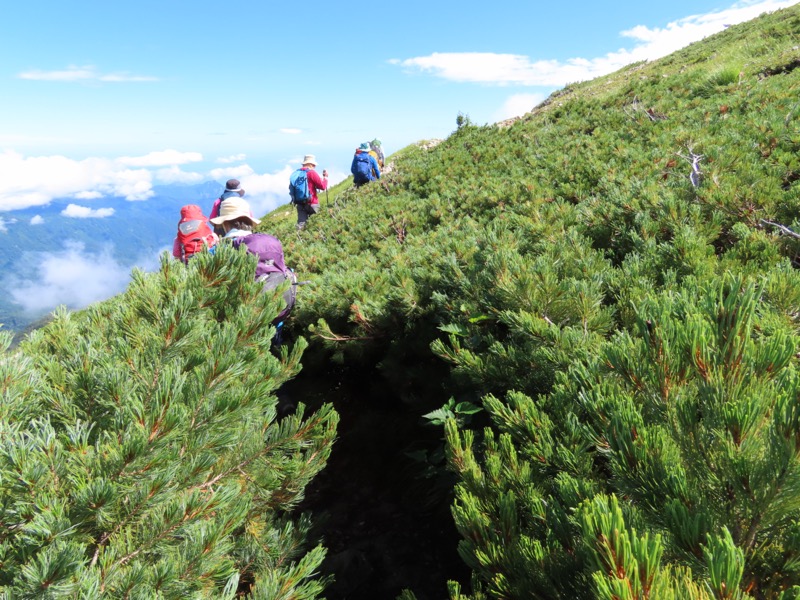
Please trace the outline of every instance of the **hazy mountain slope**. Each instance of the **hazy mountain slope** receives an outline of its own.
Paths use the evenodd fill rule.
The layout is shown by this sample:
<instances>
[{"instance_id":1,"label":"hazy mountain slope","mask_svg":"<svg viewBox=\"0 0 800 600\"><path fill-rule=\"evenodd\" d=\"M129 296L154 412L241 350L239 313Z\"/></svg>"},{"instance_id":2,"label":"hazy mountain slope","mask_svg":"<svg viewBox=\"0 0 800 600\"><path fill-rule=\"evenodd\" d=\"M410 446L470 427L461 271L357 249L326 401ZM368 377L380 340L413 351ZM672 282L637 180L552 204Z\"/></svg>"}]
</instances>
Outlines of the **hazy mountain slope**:
<instances>
[{"instance_id":1,"label":"hazy mountain slope","mask_svg":"<svg viewBox=\"0 0 800 600\"><path fill-rule=\"evenodd\" d=\"M155 186L153 196L145 201L128 201L123 198L110 197L84 202L70 198L56 199L47 205L2 213L7 226L0 234L0 270L3 274L2 285L7 293L0 295L0 321L5 329L18 331L52 308L35 311L25 311L23 306L13 300L10 291L30 281L38 281L41 277L41 266L48 256L64 256L73 248L78 256L95 256L107 253L110 261L117 261L119 271L128 272L135 265L155 264L155 257L161 249L171 247L181 205L198 202L207 212L221 188L219 183L207 182L203 184L188 186ZM113 209L113 215L102 218L76 218L61 214L69 204ZM38 215L40 224L31 224L31 220ZM67 298L57 300L70 305Z\"/></svg>"}]
</instances>

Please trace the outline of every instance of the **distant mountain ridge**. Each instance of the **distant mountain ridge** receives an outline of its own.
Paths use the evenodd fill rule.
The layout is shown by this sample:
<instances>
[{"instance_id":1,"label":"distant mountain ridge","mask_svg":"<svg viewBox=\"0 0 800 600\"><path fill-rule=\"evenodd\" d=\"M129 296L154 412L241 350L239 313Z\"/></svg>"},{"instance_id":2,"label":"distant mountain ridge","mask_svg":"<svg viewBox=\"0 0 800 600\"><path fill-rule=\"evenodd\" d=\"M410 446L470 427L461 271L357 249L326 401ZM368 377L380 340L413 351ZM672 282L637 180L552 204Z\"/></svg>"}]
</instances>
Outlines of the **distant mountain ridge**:
<instances>
[{"instance_id":1,"label":"distant mountain ridge","mask_svg":"<svg viewBox=\"0 0 800 600\"><path fill-rule=\"evenodd\" d=\"M56 198L48 204L2 213L5 223L5 231L0 231L0 268L3 274L2 286L6 293L0 295L0 322L4 329L19 331L43 316L43 312L27 313L20 304L14 302L10 292L20 283L33 280L38 276L37 261L45 254L61 254L69 244L80 246L88 254L108 252L126 272L139 265L143 256L154 257L162 250L171 246L181 205L198 203L207 214L214 200L224 188L224 184L213 181L207 181L201 184L153 186L154 195L143 201L130 201L120 197L107 197L89 200L71 198ZM106 217L75 218L61 214L70 203L94 209L111 208L115 213ZM41 220L38 225L31 222L36 216Z\"/></svg>"}]
</instances>

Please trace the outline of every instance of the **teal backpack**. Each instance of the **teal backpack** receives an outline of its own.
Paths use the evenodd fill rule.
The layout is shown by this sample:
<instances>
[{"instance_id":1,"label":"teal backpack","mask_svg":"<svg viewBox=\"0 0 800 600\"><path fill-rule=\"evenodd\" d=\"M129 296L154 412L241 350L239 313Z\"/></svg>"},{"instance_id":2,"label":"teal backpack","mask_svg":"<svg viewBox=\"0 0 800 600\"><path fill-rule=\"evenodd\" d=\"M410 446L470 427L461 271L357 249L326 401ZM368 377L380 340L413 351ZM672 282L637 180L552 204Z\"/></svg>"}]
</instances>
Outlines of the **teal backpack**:
<instances>
[{"instance_id":1,"label":"teal backpack","mask_svg":"<svg viewBox=\"0 0 800 600\"><path fill-rule=\"evenodd\" d=\"M296 170L291 174L290 179L289 190L291 198L291 202L294 204L307 204L311 198L308 182L307 170L301 169Z\"/></svg>"}]
</instances>

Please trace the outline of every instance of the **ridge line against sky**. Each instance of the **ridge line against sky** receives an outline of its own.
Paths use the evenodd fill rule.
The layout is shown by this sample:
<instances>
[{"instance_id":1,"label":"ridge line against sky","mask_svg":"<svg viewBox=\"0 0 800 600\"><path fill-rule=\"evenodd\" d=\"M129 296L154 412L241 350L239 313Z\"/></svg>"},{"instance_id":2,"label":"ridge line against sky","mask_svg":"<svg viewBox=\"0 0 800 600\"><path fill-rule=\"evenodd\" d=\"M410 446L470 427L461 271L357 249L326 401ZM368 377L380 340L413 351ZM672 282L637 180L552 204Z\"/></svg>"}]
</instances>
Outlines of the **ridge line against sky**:
<instances>
[{"instance_id":1,"label":"ridge line against sky","mask_svg":"<svg viewBox=\"0 0 800 600\"><path fill-rule=\"evenodd\" d=\"M138 202L153 196L153 185L241 179L256 210L265 212L287 201L286 180L305 153L314 153L336 182L347 177L352 150L363 140L382 137L387 154L421 139L448 136L458 113L467 114L474 123L490 123L523 114L564 85L605 75L633 62L656 59L734 24L792 5L797 1L751 0L728 5L711 2L672 2L671 16L621 0L614 10L602 7L592 14L589 2L566 3L561 9L531 9L526 2L512 3L499 14L453 10L458 4L439 2L440 10L427 8L428 19L450 24L431 38L424 31L408 36L417 1L382 17L394 19L377 43L357 35L361 29L328 9L327 21L304 51L321 62L319 66L281 48L288 44L282 16L250 2L232 2L233 12L255 12L254 21L276 25L262 30L241 30L222 39L239 42L242 51L221 53L217 39L187 33L203 26L212 31L218 27L216 15L206 15L205 1L166 15L152 0L144 0L134 8L112 9L97 1L80 2L72 9L41 11L40 7L12 6L0 30L4 50L1 61L5 92L0 102L0 211L8 211L46 204L58 197L97 204L110 195ZM74 215L108 216L101 205L84 209L75 203ZM79 31L88 21L103 25L109 32ZM508 13L530 24L509 31ZM36 28L18 28L10 24L28 21L37 10ZM310 85L297 88L298 71ZM217 50L190 55L205 45ZM323 11L321 3L311 2L312 11ZM0 231L8 227L0 213ZM103 7L100 17L88 16Z\"/></svg>"},{"instance_id":2,"label":"ridge line against sky","mask_svg":"<svg viewBox=\"0 0 800 600\"><path fill-rule=\"evenodd\" d=\"M525 114L562 86L611 73L633 62L656 59L730 26L797 3L777 0L750 0L734 3L716 0L674 0L668 4L621 0L609 5L584 1L542 6L512 0L500 9L467 7L456 1L407 0L400 6L377 5L368 9L369 26L334 5L311 0L304 4L306 39L293 39L296 8L241 0L227 2L139 0L135 3L112 3L96 0L46 0L5 6L0 31L0 235L31 234L51 219L80 219L85 232L94 219L108 231L125 218L124 201L148 202L156 186L240 179L255 213L263 214L288 201L288 176L305 154L313 153L335 182L346 178L354 148L363 141L381 137L387 155L419 140L448 137L460 113L481 125ZM8 298L33 319L63 304L75 310L123 291L133 266L152 271L173 240L165 238L161 250L147 249L122 261L110 239L100 248L65 239L59 252L31 248L15 257L0 282ZM176 218L152 201L153 218L162 224ZM43 208L58 198L58 206Z\"/></svg>"}]
</instances>

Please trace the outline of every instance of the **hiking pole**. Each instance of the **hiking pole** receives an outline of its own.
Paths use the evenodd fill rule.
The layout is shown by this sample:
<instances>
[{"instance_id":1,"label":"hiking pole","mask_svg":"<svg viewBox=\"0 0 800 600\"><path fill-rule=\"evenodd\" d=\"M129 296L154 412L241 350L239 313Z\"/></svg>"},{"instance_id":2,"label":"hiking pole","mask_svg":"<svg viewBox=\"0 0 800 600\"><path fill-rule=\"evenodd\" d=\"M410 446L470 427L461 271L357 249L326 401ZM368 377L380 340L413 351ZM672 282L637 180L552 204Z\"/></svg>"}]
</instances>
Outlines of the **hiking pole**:
<instances>
[{"instance_id":1,"label":"hiking pole","mask_svg":"<svg viewBox=\"0 0 800 600\"><path fill-rule=\"evenodd\" d=\"M328 192L329 182L327 179L327 174L328 176L327 170L323 170L323 177L325 177L326 181L326 189L325 187L326 195L326 206L329 211L330 206L329 203L329 199Z\"/></svg>"}]
</instances>

